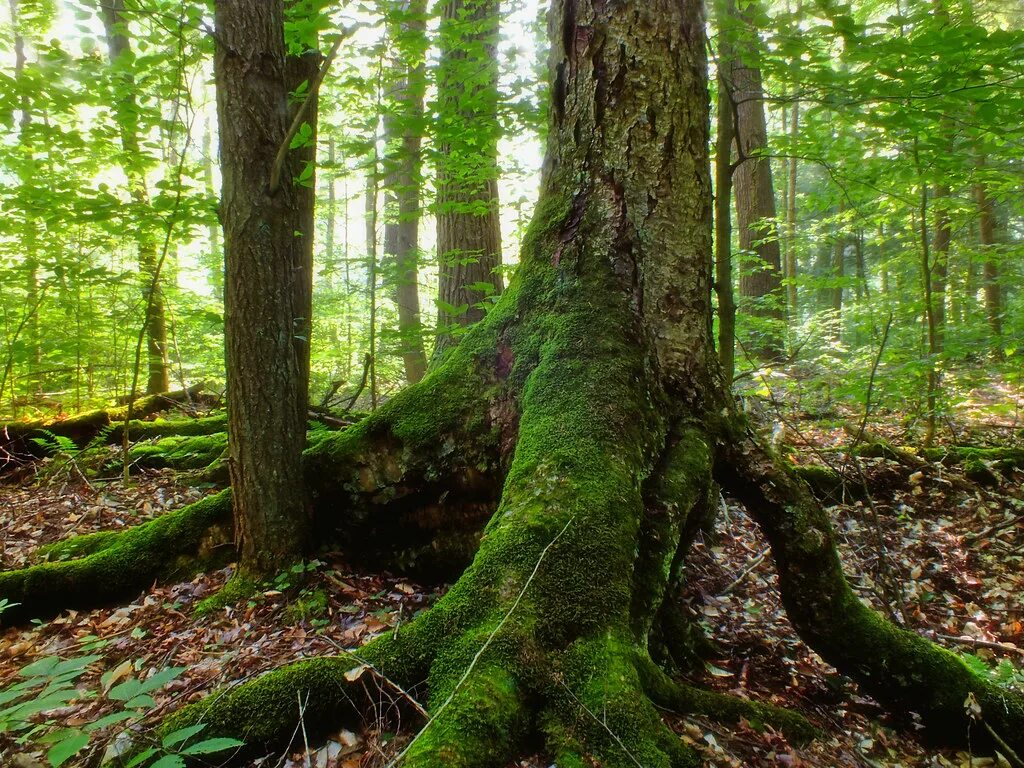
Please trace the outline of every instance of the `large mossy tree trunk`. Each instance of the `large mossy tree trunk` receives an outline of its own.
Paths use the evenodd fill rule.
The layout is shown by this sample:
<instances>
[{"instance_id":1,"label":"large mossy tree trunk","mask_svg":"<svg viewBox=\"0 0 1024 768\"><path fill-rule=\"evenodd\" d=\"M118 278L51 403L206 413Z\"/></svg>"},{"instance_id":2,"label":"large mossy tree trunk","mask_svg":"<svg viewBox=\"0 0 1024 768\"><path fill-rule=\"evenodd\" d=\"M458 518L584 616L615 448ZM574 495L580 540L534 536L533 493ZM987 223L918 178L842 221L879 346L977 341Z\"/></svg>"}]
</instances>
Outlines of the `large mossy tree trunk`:
<instances>
[{"instance_id":1,"label":"large mossy tree trunk","mask_svg":"<svg viewBox=\"0 0 1024 768\"><path fill-rule=\"evenodd\" d=\"M300 157L290 152L276 192L270 184L279 149L286 140L290 122L289 92L298 82L295 62L287 62L284 35L284 3L280 0L218 0L214 7L218 43L215 62L222 184L221 210L225 253L225 333L230 477L232 482L235 529L243 569L255 574L272 573L301 556L308 543L308 523L301 474L301 454L305 444L311 300L307 239L312 234L311 219L303 213L312 196L293 180L301 173Z\"/></svg>"},{"instance_id":2,"label":"large mossy tree trunk","mask_svg":"<svg viewBox=\"0 0 1024 768\"><path fill-rule=\"evenodd\" d=\"M409 535L445 524L473 529L491 512L470 565L434 607L349 655L303 660L184 708L162 725L166 732L204 722L204 735L243 738L249 754L287 746L299 735L297 701L302 703L302 735L313 741L378 709L381 701L423 700L427 719L395 763L407 767L501 766L541 745L559 767L696 766L701 762L663 723L658 708L775 725L796 739L812 735L804 719L772 708L697 690L674 681L669 672L692 662L697 644L678 597L688 544L712 516L715 482L747 504L770 540L787 609L798 632L829 661L895 710L917 712L937 736L982 745L986 732L970 724L963 702L973 696L988 726L1019 751L1024 745L1023 700L972 674L956 656L889 624L857 599L843 578L828 517L743 427L726 394L711 342L711 228L704 20L700 3L675 0L555 0L551 12L553 95L549 144L536 216L525 240L520 268L500 302L428 376L346 431L318 438L305 454L307 479L318 526L340 529L358 549L367 547L362 532ZM31 587L73 569L92 574L91 561L129 554L104 541L104 548L81 559L0 575L0 596L38 600Z\"/></svg>"}]
</instances>

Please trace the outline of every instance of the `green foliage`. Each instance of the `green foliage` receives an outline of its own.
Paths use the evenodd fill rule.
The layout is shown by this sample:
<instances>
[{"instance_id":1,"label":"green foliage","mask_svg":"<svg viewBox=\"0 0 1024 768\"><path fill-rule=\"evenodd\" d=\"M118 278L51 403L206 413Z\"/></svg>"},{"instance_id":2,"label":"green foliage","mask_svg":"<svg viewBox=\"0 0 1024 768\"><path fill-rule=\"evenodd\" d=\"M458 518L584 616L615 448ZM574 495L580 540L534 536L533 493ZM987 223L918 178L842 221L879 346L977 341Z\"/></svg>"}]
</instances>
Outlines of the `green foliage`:
<instances>
[{"instance_id":1,"label":"green foliage","mask_svg":"<svg viewBox=\"0 0 1024 768\"><path fill-rule=\"evenodd\" d=\"M139 675L139 665L119 665L108 670L99 679L99 686L82 684L81 679L89 669L105 661L102 654L91 654L64 659L54 656L45 657L21 668L18 673L20 680L0 690L0 739L8 738L16 746L45 750L50 767L58 768L88 748L97 750L120 733L143 721L156 704L151 694L180 676L184 667L167 667L145 677ZM194 741L206 726L199 724L166 735L155 745L142 750L128 761L126 765L153 768L184 764L181 756L210 755L241 746L242 742L232 739L217 738ZM89 723L76 727L64 727L58 711L70 704L89 699L106 700L110 711Z\"/></svg>"}]
</instances>

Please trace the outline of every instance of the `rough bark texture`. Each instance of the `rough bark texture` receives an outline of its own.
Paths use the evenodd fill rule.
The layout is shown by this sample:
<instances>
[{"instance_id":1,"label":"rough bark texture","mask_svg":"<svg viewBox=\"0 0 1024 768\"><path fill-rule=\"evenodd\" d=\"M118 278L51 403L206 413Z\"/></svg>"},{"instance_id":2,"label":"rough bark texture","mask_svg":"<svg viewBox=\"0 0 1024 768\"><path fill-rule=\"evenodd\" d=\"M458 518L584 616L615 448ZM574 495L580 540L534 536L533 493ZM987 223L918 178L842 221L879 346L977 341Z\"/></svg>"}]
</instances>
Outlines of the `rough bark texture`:
<instances>
[{"instance_id":1,"label":"rough bark texture","mask_svg":"<svg viewBox=\"0 0 1024 768\"><path fill-rule=\"evenodd\" d=\"M423 343L418 276L420 207L422 183L422 137L424 129L424 97L426 86L425 56L426 48L426 0L397 0L393 12L400 18L392 24L391 39L397 51L392 70L394 81L391 85L388 111L384 115L385 140L387 147L384 159L384 187L386 192L384 238L384 256L393 263L398 320L399 342L407 381L415 384L426 373L427 361Z\"/></svg>"},{"instance_id":2,"label":"rough bark texture","mask_svg":"<svg viewBox=\"0 0 1024 768\"><path fill-rule=\"evenodd\" d=\"M782 271L771 163L766 154L768 146L763 87L758 63L760 42L756 30L748 20L749 11L739 12L731 2L728 9L743 26L735 39L734 57L726 65L736 113L736 143L739 162L733 176L740 253L740 295L744 301L743 312L769 321L744 343L748 352L764 359L781 358L784 354L783 325L785 317L785 298L782 288Z\"/></svg>"},{"instance_id":3,"label":"rough bark texture","mask_svg":"<svg viewBox=\"0 0 1024 768\"><path fill-rule=\"evenodd\" d=\"M288 98L291 73L285 57L283 6L281 0L218 0L215 16L218 43L215 60L222 177L222 217L226 265L225 296L225 333L229 446L236 535L244 568L253 572L272 572L304 552L309 531L303 498L300 457L304 446L307 405L309 294L308 254L304 242L313 229L299 229L306 192L291 181L301 172L300 157L291 152L279 191L270 194L269 181L277 152L287 133L291 114Z\"/></svg>"},{"instance_id":4,"label":"rough bark texture","mask_svg":"<svg viewBox=\"0 0 1024 768\"><path fill-rule=\"evenodd\" d=\"M497 148L500 131L497 115L498 95L498 69L496 48L498 39L500 0L445 0L441 7L440 41L441 57L438 69L438 114L434 137L439 149L437 160L437 198L435 207L439 269L439 297L437 355L459 341L451 326L465 326L479 321L486 313L480 304L503 290L503 276L496 270L501 264L501 236L497 181L498 177Z\"/></svg>"},{"instance_id":5,"label":"rough bark texture","mask_svg":"<svg viewBox=\"0 0 1024 768\"><path fill-rule=\"evenodd\" d=\"M147 382L146 394L155 394L167 391L170 385L170 368L167 355L167 337L165 299L157 271L158 253L158 237L150 228L150 200L144 169L140 164L145 156L141 151L138 127L138 108L135 96L135 81L131 71L132 54L124 11L124 0L102 0L99 5L104 26L114 78L115 97L114 108L123 151L122 168L128 180L129 192L140 219L136 236L140 270L143 282L143 304L146 308Z\"/></svg>"}]
</instances>

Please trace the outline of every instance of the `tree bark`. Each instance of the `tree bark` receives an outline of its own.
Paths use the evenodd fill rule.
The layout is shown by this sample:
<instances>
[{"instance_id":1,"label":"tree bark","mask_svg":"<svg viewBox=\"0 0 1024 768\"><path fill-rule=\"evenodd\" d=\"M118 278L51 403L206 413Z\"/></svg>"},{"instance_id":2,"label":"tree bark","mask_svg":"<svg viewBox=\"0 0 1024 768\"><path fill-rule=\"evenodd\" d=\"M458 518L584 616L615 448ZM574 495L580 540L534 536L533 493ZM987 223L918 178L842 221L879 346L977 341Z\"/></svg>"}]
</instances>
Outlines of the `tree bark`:
<instances>
[{"instance_id":1,"label":"tree bark","mask_svg":"<svg viewBox=\"0 0 1024 768\"><path fill-rule=\"evenodd\" d=\"M719 27L718 47L719 57L717 120L716 124L714 229L715 265L715 289L718 300L718 352L721 368L727 381L731 382L735 376L735 336L736 308L733 279L732 239L733 149L736 119L733 88L727 78L727 67L733 56L733 32L730 27L729 0L724 0L718 3Z\"/></svg>"},{"instance_id":2,"label":"tree bark","mask_svg":"<svg viewBox=\"0 0 1024 768\"><path fill-rule=\"evenodd\" d=\"M420 311L418 266L419 258L419 226L421 217L422 161L421 146L425 120L424 99L426 84L425 56L427 47L426 30L426 0L396 0L392 12L399 18L391 24L391 41L397 52L391 67L394 78L384 119L386 150L384 158L384 187L386 192L384 238L384 257L393 262L400 348L408 383L415 383L425 376L427 364Z\"/></svg>"},{"instance_id":3,"label":"tree bark","mask_svg":"<svg viewBox=\"0 0 1024 768\"><path fill-rule=\"evenodd\" d=\"M458 327L476 323L486 314L482 304L503 291L504 281L499 269L501 262L501 233L497 183L498 177L497 149L500 132L497 115L498 87L497 45L500 20L500 0L444 0L441 10L440 43L441 52L437 78L438 104L435 138L438 147L436 216L439 271L438 334L435 357L457 343Z\"/></svg>"},{"instance_id":4,"label":"tree bark","mask_svg":"<svg viewBox=\"0 0 1024 768\"><path fill-rule=\"evenodd\" d=\"M938 183L934 188L933 204L934 214L934 234L931 252L932 262L930 267L932 304L935 340L935 351L941 353L944 347L946 324L946 309L949 253L952 233L949 212L947 208L950 192L948 185Z\"/></svg>"},{"instance_id":5,"label":"tree bark","mask_svg":"<svg viewBox=\"0 0 1024 768\"><path fill-rule=\"evenodd\" d=\"M730 13L734 14L741 31L736 35L734 59L725 63L736 109L736 143L739 163L733 177L740 251L740 295L743 301L743 311L766 321L745 345L757 358L768 360L783 358L784 351L785 296L782 289L782 268L770 158L764 156L768 149L767 130L762 80L758 62L760 42L755 29L749 19L749 11L738 11L734 3L728 3Z\"/></svg>"},{"instance_id":6,"label":"tree bark","mask_svg":"<svg viewBox=\"0 0 1024 768\"><path fill-rule=\"evenodd\" d=\"M103 0L98 3L104 27L114 79L114 109L123 152L121 164L128 181L129 194L137 210L136 237L139 263L143 284L142 296L147 312L145 319L147 352L147 394L157 394L170 389L170 370L168 355L165 298L157 272L158 242L149 222L150 200L139 136L138 121L139 109L135 95L136 84L131 69L133 58L124 12L124 0Z\"/></svg>"},{"instance_id":7,"label":"tree bark","mask_svg":"<svg viewBox=\"0 0 1024 768\"><path fill-rule=\"evenodd\" d=\"M281 187L272 195L269 182L277 153L287 134L291 115L288 99L293 76L286 58L284 39L284 3L280 0L218 0L214 9L218 44L215 59L222 179L222 214L226 268L225 291L225 335L229 444L235 530L243 570L258 575L273 573L305 552L309 529L302 488L301 454L305 441L307 406L309 295L308 253L305 240L313 234L302 208L310 194L292 181L303 169L299 153L289 153Z\"/></svg>"},{"instance_id":8,"label":"tree bark","mask_svg":"<svg viewBox=\"0 0 1024 768\"><path fill-rule=\"evenodd\" d=\"M982 269L985 315L994 339L996 354L1002 354L998 339L1002 336L1002 300L996 247L997 245L995 207L989 196L986 184L982 182L974 185L974 193L979 219L979 240L983 256L983 265ZM978 164L980 168L984 169L985 161L983 157Z\"/></svg>"}]
</instances>

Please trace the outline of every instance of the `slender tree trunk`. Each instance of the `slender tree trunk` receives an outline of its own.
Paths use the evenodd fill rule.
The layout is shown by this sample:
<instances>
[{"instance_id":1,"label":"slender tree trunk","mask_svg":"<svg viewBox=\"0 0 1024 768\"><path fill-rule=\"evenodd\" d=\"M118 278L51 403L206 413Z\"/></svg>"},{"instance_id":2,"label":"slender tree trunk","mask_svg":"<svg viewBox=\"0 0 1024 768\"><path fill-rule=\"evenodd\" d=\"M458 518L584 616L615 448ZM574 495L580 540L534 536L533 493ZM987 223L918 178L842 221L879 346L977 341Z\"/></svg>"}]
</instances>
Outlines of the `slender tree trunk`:
<instances>
[{"instance_id":1,"label":"slender tree trunk","mask_svg":"<svg viewBox=\"0 0 1024 768\"><path fill-rule=\"evenodd\" d=\"M367 277L367 293L369 308L369 349L367 361L371 410L376 409L378 402L377 360L378 312L378 237L377 232L379 217L379 162L376 152L375 140L371 169L366 178L365 201L365 209L366 215L365 226Z\"/></svg>"},{"instance_id":2,"label":"slender tree trunk","mask_svg":"<svg viewBox=\"0 0 1024 768\"><path fill-rule=\"evenodd\" d=\"M934 213L934 232L931 253L931 264L930 268L932 303L936 352L941 353L945 345L948 263L952 232L949 213L947 206L950 195L950 188L944 184L939 184L934 187L933 207Z\"/></svg>"},{"instance_id":3,"label":"slender tree trunk","mask_svg":"<svg viewBox=\"0 0 1024 768\"><path fill-rule=\"evenodd\" d=\"M437 78L439 119L436 126L437 160L437 251L439 264L438 335L435 355L441 354L458 341L454 326L466 326L478 322L486 313L481 303L502 292L500 211L497 186L498 174L497 151L500 129L497 118L498 92L497 46L500 21L500 0L443 0L441 7L440 44L441 51Z\"/></svg>"},{"instance_id":4,"label":"slender tree trunk","mask_svg":"<svg viewBox=\"0 0 1024 768\"><path fill-rule=\"evenodd\" d=\"M997 255L996 219L994 206L988 194L987 186L982 182L974 185L974 193L979 219L979 239L983 256L983 264L982 269L985 315L992 334L994 351L998 355L1002 354L999 339L1002 335L1002 302ZM980 168L984 168L986 158L981 158L978 164Z\"/></svg>"},{"instance_id":5,"label":"slender tree trunk","mask_svg":"<svg viewBox=\"0 0 1024 768\"><path fill-rule=\"evenodd\" d=\"M830 308L833 314L833 337L838 340L842 335L843 326L842 317L845 270L845 255L847 240L845 233L845 201L841 199L838 207L836 232L835 232L832 246L831 277L833 283L830 293Z\"/></svg>"},{"instance_id":6,"label":"slender tree trunk","mask_svg":"<svg viewBox=\"0 0 1024 768\"><path fill-rule=\"evenodd\" d=\"M426 374L427 361L424 349L419 294L419 233L422 179L421 143L424 126L424 98L426 86L426 0L396 0L394 11L403 17L391 26L392 45L397 48L393 64L389 103L384 116L386 151L384 162L386 200L385 204L384 257L393 263L400 344L407 382L416 383Z\"/></svg>"},{"instance_id":7,"label":"slender tree trunk","mask_svg":"<svg viewBox=\"0 0 1024 768\"><path fill-rule=\"evenodd\" d=\"M208 231L209 251L207 255L208 262L207 266L209 283L212 288L216 299L222 303L224 292L224 256L221 241L221 225L219 220L214 220L209 224ZM207 122L203 137L203 171L204 187L206 192L217 212L217 219L219 219L219 202L217 198L213 171L215 159L213 155L213 126Z\"/></svg>"},{"instance_id":8,"label":"slender tree trunk","mask_svg":"<svg viewBox=\"0 0 1024 768\"><path fill-rule=\"evenodd\" d=\"M42 348L38 317L40 300L38 272L38 232L35 220L36 211L24 210L23 237L26 300L25 311L29 313L25 325L25 335L29 352L27 370L27 377L38 395L43 391L43 379L37 375L42 363ZM31 138L32 114L30 97L22 81L27 59L25 51L25 40L21 26L18 0L9 0L15 58L14 81L23 88L19 101L19 144L27 149L25 165L19 172L19 182L25 190L34 183L34 153L31 148Z\"/></svg>"},{"instance_id":9,"label":"slender tree trunk","mask_svg":"<svg viewBox=\"0 0 1024 768\"><path fill-rule=\"evenodd\" d=\"M784 356L784 336L781 331L785 318L785 295L782 289L782 268L770 158L763 156L768 147L764 99L759 62L760 41L746 14L737 10L734 2L728 8L741 22L742 30L736 37L735 57L727 65L736 111L738 164L733 178L740 251L740 295L744 301L743 311L768 321L746 345L750 352L763 359L777 359Z\"/></svg>"},{"instance_id":10,"label":"slender tree trunk","mask_svg":"<svg viewBox=\"0 0 1024 768\"><path fill-rule=\"evenodd\" d=\"M799 165L797 157L791 156L788 160L788 193L786 217L786 237L785 270L787 281L787 296L791 322L799 322L799 300L797 284L798 271L796 241L797 201L797 188ZM798 100L793 103L790 132L794 147L799 135L800 113L800 104Z\"/></svg>"},{"instance_id":11,"label":"slender tree trunk","mask_svg":"<svg viewBox=\"0 0 1024 768\"><path fill-rule=\"evenodd\" d=\"M147 394L153 394L166 391L170 388L170 368L168 360L165 299L161 283L156 274L158 255L158 239L152 229L149 191L146 179L138 125L139 108L135 94L136 85L132 70L133 57L124 12L124 0L100 0L99 5L104 26L114 78L114 108L123 152L121 164L128 181L129 194L136 209L136 233L138 256L143 286L143 301L148 310L145 318L147 353Z\"/></svg>"},{"instance_id":12,"label":"slender tree trunk","mask_svg":"<svg viewBox=\"0 0 1024 768\"><path fill-rule=\"evenodd\" d=\"M301 471L301 455L305 442L307 403L305 363L308 358L308 338L299 338L309 322L310 306L299 304L309 277L305 237L295 237L301 208L309 194L291 181L301 173L302 161L296 152L289 153L279 189L271 195L269 182L278 151L285 139L290 124L289 92L292 84L284 46L284 9L282 0L217 0L215 7L217 49L215 59L222 180L222 214L226 267L225 302L225 335L229 446L235 530L243 570L260 575L273 573L304 553L308 532Z\"/></svg>"},{"instance_id":13,"label":"slender tree trunk","mask_svg":"<svg viewBox=\"0 0 1024 768\"><path fill-rule=\"evenodd\" d=\"M718 75L717 131L715 155L714 245L715 249L715 289L718 300L718 356L726 381L731 382L735 376L735 336L736 306L734 294L732 255L732 184L733 176L732 151L735 135L734 93L721 68ZM726 23L719 25L719 62L730 61L732 56L732 32ZM719 2L719 19L727 19L728 0Z\"/></svg>"}]
</instances>

